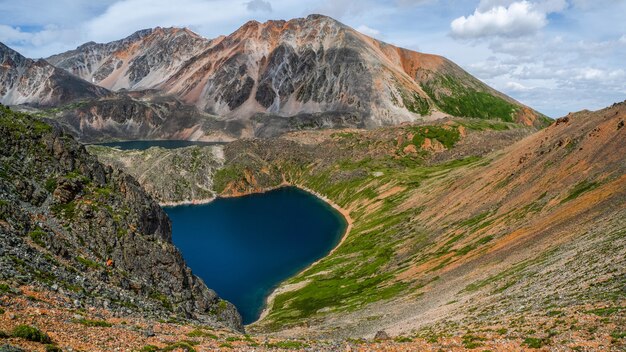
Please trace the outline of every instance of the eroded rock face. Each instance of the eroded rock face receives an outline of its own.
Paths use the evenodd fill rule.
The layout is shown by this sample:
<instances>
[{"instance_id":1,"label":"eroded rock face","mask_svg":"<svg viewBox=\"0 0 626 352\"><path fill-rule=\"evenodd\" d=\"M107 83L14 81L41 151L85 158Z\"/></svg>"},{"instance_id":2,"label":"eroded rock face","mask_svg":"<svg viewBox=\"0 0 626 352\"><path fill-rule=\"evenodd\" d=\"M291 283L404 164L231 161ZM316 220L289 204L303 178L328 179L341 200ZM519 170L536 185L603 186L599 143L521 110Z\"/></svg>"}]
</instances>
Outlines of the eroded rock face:
<instances>
[{"instance_id":1,"label":"eroded rock face","mask_svg":"<svg viewBox=\"0 0 626 352\"><path fill-rule=\"evenodd\" d=\"M60 69L55 67L43 60L36 61L28 59L1 43L0 44L0 90L0 103L9 105L24 104L30 104L42 106L48 106L66 103L81 99L92 99L109 94L106 89L93 85Z\"/></svg>"},{"instance_id":2,"label":"eroded rock face","mask_svg":"<svg viewBox=\"0 0 626 352\"><path fill-rule=\"evenodd\" d=\"M241 319L234 306L222 300L197 277L187 267L179 251L171 242L171 224L166 214L132 177L118 170L103 166L80 145L67 135L27 116L14 113L0 106L0 138L7 142L0 152L3 167L0 182L1 207L0 212L0 252L9 255L0 260L0 277L5 280L24 280L28 283L60 286L79 305L99 306L124 312L137 312L165 317L172 315L213 325L219 325L242 330ZM50 251L55 257L46 257L43 249ZM61 257L68 265L60 264Z\"/></svg>"}]
</instances>

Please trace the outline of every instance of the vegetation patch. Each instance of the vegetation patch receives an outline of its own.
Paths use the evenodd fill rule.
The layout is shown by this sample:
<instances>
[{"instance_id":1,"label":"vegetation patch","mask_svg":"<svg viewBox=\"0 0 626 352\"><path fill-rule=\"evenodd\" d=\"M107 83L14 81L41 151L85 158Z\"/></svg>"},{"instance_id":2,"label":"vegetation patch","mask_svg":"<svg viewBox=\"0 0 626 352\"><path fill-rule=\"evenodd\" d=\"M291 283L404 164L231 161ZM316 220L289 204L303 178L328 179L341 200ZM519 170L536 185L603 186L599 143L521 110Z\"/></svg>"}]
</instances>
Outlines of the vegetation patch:
<instances>
[{"instance_id":1,"label":"vegetation patch","mask_svg":"<svg viewBox=\"0 0 626 352\"><path fill-rule=\"evenodd\" d=\"M514 116L519 108L513 104L488 92L481 91L463 84L451 76L446 74L434 76L436 77L430 81L422 85L423 89L442 111L455 116L466 117L471 117L485 119L497 119L508 122L514 122ZM440 90L441 86L446 90Z\"/></svg>"},{"instance_id":2,"label":"vegetation patch","mask_svg":"<svg viewBox=\"0 0 626 352\"><path fill-rule=\"evenodd\" d=\"M149 296L149 297L158 301L161 302L162 306L167 309L170 310L173 308L171 303L166 295L162 293L157 291L153 291Z\"/></svg>"},{"instance_id":3,"label":"vegetation patch","mask_svg":"<svg viewBox=\"0 0 626 352\"><path fill-rule=\"evenodd\" d=\"M426 116L430 114L431 109L430 104L427 99L421 97L417 93L413 92L410 96L404 93L401 93L403 103L407 110L422 116Z\"/></svg>"},{"instance_id":4,"label":"vegetation patch","mask_svg":"<svg viewBox=\"0 0 626 352\"><path fill-rule=\"evenodd\" d=\"M171 344L166 347L162 349L157 350L161 352L177 351L192 352L196 352L196 350L193 346L193 342L187 341L180 341L173 344Z\"/></svg>"},{"instance_id":5,"label":"vegetation patch","mask_svg":"<svg viewBox=\"0 0 626 352\"><path fill-rule=\"evenodd\" d=\"M36 229L32 231L28 234L32 241L38 245L42 247L45 247L45 243L43 240L46 235L46 234L41 228L37 227Z\"/></svg>"},{"instance_id":6,"label":"vegetation patch","mask_svg":"<svg viewBox=\"0 0 626 352\"><path fill-rule=\"evenodd\" d=\"M86 258L79 256L77 256L76 259L77 262L88 268L90 268L94 269L102 267L102 265L96 262Z\"/></svg>"},{"instance_id":7,"label":"vegetation patch","mask_svg":"<svg viewBox=\"0 0 626 352\"><path fill-rule=\"evenodd\" d=\"M51 193L55 190L57 186L57 182L56 178L52 177L47 179L44 184L44 188L50 193Z\"/></svg>"},{"instance_id":8,"label":"vegetation patch","mask_svg":"<svg viewBox=\"0 0 626 352\"><path fill-rule=\"evenodd\" d=\"M609 316L626 309L625 307L608 307L604 308L600 308L587 311L585 312L589 314L594 314L601 317L605 317Z\"/></svg>"},{"instance_id":9,"label":"vegetation patch","mask_svg":"<svg viewBox=\"0 0 626 352\"><path fill-rule=\"evenodd\" d=\"M106 321L102 320L93 320L82 318L81 319L77 319L73 322L77 323L90 327L110 327L113 325L112 324Z\"/></svg>"},{"instance_id":10,"label":"vegetation patch","mask_svg":"<svg viewBox=\"0 0 626 352\"><path fill-rule=\"evenodd\" d=\"M50 337L45 333L41 331L37 328L33 326L25 325L18 325L13 329L12 334L13 337L20 338L30 341L44 343L51 343L52 341Z\"/></svg>"},{"instance_id":11,"label":"vegetation patch","mask_svg":"<svg viewBox=\"0 0 626 352\"><path fill-rule=\"evenodd\" d=\"M524 345L530 348L540 348L547 344L549 344L548 343L547 339L531 337L526 337L522 343Z\"/></svg>"},{"instance_id":12,"label":"vegetation patch","mask_svg":"<svg viewBox=\"0 0 626 352\"><path fill-rule=\"evenodd\" d=\"M426 138L437 140L448 149L451 149L460 139L460 133L457 126L416 126L408 128L414 135L412 142L418 148L422 146Z\"/></svg>"},{"instance_id":13,"label":"vegetation patch","mask_svg":"<svg viewBox=\"0 0 626 352\"><path fill-rule=\"evenodd\" d=\"M467 334L462 337L462 342L464 347L469 349L473 349L478 347L483 346L482 340L483 341L485 341L485 338L470 334Z\"/></svg>"},{"instance_id":14,"label":"vegetation patch","mask_svg":"<svg viewBox=\"0 0 626 352\"><path fill-rule=\"evenodd\" d=\"M66 219L67 220L72 220L75 218L76 210L76 201L71 201L71 202L64 204L55 204L51 206L51 209L54 214L62 217Z\"/></svg>"},{"instance_id":15,"label":"vegetation patch","mask_svg":"<svg viewBox=\"0 0 626 352\"><path fill-rule=\"evenodd\" d=\"M305 343L299 341L291 340L283 340L285 341L280 341L266 344L266 347L270 348L289 349L302 349L308 347L309 345Z\"/></svg>"},{"instance_id":16,"label":"vegetation patch","mask_svg":"<svg viewBox=\"0 0 626 352\"><path fill-rule=\"evenodd\" d=\"M0 293L11 293L11 287L7 284L2 283L1 285L0 283Z\"/></svg>"},{"instance_id":17,"label":"vegetation patch","mask_svg":"<svg viewBox=\"0 0 626 352\"><path fill-rule=\"evenodd\" d=\"M585 180L579 183L571 190L569 195L561 201L561 204L577 198L579 196L584 193L592 190L598 187L599 183L595 182L590 182L586 180Z\"/></svg>"},{"instance_id":18,"label":"vegetation patch","mask_svg":"<svg viewBox=\"0 0 626 352\"><path fill-rule=\"evenodd\" d=\"M49 344L45 346L45 351L48 352L62 352L62 350L61 348L57 346L52 344Z\"/></svg>"},{"instance_id":19,"label":"vegetation patch","mask_svg":"<svg viewBox=\"0 0 626 352\"><path fill-rule=\"evenodd\" d=\"M216 335L200 329L194 329L194 330L188 333L187 336L190 337L209 337L209 338L217 340L219 338Z\"/></svg>"}]
</instances>

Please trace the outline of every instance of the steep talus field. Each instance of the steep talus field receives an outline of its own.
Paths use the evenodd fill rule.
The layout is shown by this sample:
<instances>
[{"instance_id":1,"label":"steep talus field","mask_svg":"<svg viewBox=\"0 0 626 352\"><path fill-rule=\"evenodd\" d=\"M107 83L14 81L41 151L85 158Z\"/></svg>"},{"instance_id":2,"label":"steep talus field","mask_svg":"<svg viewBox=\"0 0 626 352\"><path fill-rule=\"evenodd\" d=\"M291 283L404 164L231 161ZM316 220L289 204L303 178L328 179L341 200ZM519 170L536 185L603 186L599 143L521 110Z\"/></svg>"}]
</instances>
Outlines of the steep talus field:
<instances>
[{"instance_id":1,"label":"steep talus field","mask_svg":"<svg viewBox=\"0 0 626 352\"><path fill-rule=\"evenodd\" d=\"M118 315L135 315L166 319L182 319L241 330L241 319L234 306L222 300L187 268L179 250L171 244L171 224L166 214L131 176L102 165L71 137L30 116L14 112L2 106L0 112L0 138L3 142L0 159L0 279L4 288L30 284L56 292L65 298L67 306L75 309L106 308Z\"/></svg>"},{"instance_id":2,"label":"steep talus field","mask_svg":"<svg viewBox=\"0 0 626 352\"><path fill-rule=\"evenodd\" d=\"M539 127L549 124L544 116L487 86L447 59L439 56L414 52L387 44L366 36L331 18L319 14L287 21L248 22L231 34L211 40L205 39L186 29L159 28L140 31L124 39L106 44L87 43L73 50L47 58L49 62L77 76L118 92L148 90L172 97L198 110L195 115L202 113L221 116L222 120L239 123L239 128L221 128L235 137L248 136L274 137L289 131L326 128L371 128L426 119L431 120L448 115L501 120ZM106 130L110 120L119 119L113 112L68 109L63 119L75 126L87 124L91 128L76 130L82 137L96 135L99 128ZM152 115L149 111L144 119L139 113L134 120L140 123ZM163 114L167 119L179 119L171 109L171 115ZM177 124L171 123L167 130L173 133ZM108 105L117 103L108 99Z\"/></svg>"},{"instance_id":3,"label":"steep talus field","mask_svg":"<svg viewBox=\"0 0 626 352\"><path fill-rule=\"evenodd\" d=\"M40 106L48 106L64 104L83 99L93 99L109 94L106 89L93 85L62 70L53 66L44 60L33 60L26 58L0 42L0 103L7 105L28 104Z\"/></svg>"}]
</instances>

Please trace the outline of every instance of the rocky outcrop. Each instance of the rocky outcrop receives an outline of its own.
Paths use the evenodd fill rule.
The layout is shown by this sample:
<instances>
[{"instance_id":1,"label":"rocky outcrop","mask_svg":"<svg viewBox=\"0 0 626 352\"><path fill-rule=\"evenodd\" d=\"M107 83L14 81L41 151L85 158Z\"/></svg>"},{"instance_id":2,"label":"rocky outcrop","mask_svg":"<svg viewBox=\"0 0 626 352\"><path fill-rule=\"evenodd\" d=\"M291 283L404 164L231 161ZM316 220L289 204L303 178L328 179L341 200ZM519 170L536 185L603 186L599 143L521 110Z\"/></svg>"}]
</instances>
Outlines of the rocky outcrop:
<instances>
[{"instance_id":1,"label":"rocky outcrop","mask_svg":"<svg viewBox=\"0 0 626 352\"><path fill-rule=\"evenodd\" d=\"M194 146L182 148L168 149L153 147L146 150L124 150L98 145L92 145L87 147L90 153L97 156L102 163L121 169L133 176L153 198L162 204L195 203L209 200L215 197L213 186L213 178L215 171L223 165L223 149L222 145L210 146Z\"/></svg>"},{"instance_id":2,"label":"rocky outcrop","mask_svg":"<svg viewBox=\"0 0 626 352\"><path fill-rule=\"evenodd\" d=\"M29 104L40 106L49 106L67 103L83 99L92 99L109 94L106 89L91 84L79 78L53 66L44 60L35 60L28 59L1 43L0 44L0 103L8 105Z\"/></svg>"},{"instance_id":3,"label":"rocky outcrop","mask_svg":"<svg viewBox=\"0 0 626 352\"><path fill-rule=\"evenodd\" d=\"M76 306L103 306L123 312L193 320L212 325L219 325L242 330L241 319L234 306L222 300L197 277L187 267L179 251L171 242L171 224L166 214L131 176L101 164L80 145L67 135L34 118L0 107L0 137L6 144L1 150L0 197L0 278L29 284L36 283L65 293Z\"/></svg>"}]
</instances>

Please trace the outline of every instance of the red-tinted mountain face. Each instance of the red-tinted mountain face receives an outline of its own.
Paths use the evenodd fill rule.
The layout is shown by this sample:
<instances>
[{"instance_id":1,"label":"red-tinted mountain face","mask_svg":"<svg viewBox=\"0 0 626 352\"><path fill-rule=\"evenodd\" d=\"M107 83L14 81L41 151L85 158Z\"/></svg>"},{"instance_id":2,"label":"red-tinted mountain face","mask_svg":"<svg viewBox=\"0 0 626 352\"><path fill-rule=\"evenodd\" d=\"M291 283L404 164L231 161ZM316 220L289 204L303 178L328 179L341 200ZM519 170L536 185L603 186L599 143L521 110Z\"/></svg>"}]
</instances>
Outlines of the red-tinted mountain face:
<instances>
[{"instance_id":1,"label":"red-tinted mountain face","mask_svg":"<svg viewBox=\"0 0 626 352\"><path fill-rule=\"evenodd\" d=\"M322 125L344 124L347 115L352 117L352 126L372 127L446 115L501 119L539 126L546 122L541 115L489 87L442 56L418 53L375 40L331 18L319 15L287 21L249 22L228 36L208 40L186 29L172 28L157 28L140 31L122 40L105 44L87 43L74 50L47 58L48 62L93 83L112 90L135 90L154 89L163 94L171 95L205 112L247 122L274 121L276 117L310 116Z\"/></svg>"}]
</instances>

